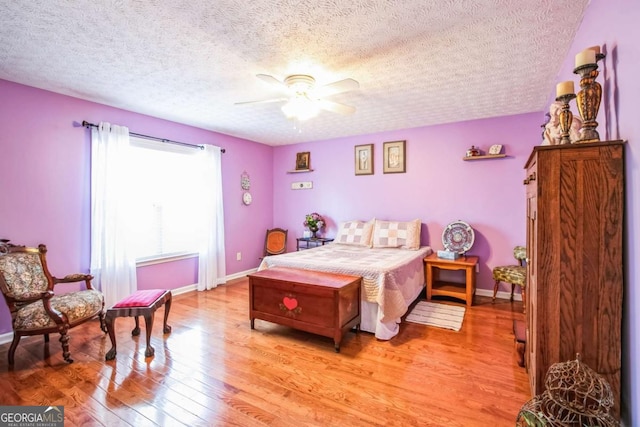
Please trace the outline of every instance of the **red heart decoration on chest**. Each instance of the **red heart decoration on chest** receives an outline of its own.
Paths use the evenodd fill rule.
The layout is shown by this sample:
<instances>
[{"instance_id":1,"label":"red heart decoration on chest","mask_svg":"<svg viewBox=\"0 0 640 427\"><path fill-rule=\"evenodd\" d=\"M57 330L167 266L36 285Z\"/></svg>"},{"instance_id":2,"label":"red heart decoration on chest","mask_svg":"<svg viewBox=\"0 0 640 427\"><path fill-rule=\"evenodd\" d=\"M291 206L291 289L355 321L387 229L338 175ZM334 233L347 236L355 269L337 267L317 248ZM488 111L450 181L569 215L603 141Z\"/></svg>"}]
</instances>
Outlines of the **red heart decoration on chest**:
<instances>
[{"instance_id":1,"label":"red heart decoration on chest","mask_svg":"<svg viewBox=\"0 0 640 427\"><path fill-rule=\"evenodd\" d=\"M293 310L294 309L298 306L298 302L297 299L290 297L284 297L283 299L283 303L285 307L289 310Z\"/></svg>"}]
</instances>

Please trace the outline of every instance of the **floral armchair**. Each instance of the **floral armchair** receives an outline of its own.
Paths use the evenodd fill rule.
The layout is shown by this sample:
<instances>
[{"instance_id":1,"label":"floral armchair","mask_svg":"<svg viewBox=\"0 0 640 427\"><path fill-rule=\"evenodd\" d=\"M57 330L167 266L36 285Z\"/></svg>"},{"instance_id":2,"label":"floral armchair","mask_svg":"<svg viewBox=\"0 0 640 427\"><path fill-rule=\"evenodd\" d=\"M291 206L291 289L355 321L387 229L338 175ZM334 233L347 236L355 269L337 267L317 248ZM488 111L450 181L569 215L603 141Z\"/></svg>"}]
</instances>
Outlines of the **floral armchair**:
<instances>
[{"instance_id":1,"label":"floral armchair","mask_svg":"<svg viewBox=\"0 0 640 427\"><path fill-rule=\"evenodd\" d=\"M93 276L85 274L74 274L59 278L53 277L48 270L45 256L47 251L46 246L42 244L37 248L11 245L5 241L0 243L0 289L10 310L14 335L8 354L9 365L14 365L14 354L22 336L35 335L44 335L45 342L49 342L49 333L59 333L62 346L64 360L71 363L68 330L88 320L99 317L102 331L106 332L104 317L104 299L101 292L92 288L91 281ZM56 295L54 291L55 284L78 282L85 281L85 290Z\"/></svg>"}]
</instances>

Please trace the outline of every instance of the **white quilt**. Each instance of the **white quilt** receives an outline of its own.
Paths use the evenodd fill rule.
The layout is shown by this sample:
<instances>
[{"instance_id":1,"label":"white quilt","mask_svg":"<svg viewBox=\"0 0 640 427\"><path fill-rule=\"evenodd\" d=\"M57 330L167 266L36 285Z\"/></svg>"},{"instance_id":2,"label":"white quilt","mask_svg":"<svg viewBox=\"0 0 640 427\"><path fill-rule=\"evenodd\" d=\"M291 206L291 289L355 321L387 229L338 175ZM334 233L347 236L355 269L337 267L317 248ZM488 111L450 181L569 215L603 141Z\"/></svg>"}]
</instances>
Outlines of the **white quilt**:
<instances>
[{"instance_id":1,"label":"white quilt","mask_svg":"<svg viewBox=\"0 0 640 427\"><path fill-rule=\"evenodd\" d=\"M368 302L378 304L378 321L382 323L399 323L400 317L404 315L411 303L425 284L423 259L433 251L427 245L415 251L395 248L377 248L331 243L317 248L265 257L257 270L261 270L272 267L286 267L362 276L362 300Z\"/></svg>"}]
</instances>

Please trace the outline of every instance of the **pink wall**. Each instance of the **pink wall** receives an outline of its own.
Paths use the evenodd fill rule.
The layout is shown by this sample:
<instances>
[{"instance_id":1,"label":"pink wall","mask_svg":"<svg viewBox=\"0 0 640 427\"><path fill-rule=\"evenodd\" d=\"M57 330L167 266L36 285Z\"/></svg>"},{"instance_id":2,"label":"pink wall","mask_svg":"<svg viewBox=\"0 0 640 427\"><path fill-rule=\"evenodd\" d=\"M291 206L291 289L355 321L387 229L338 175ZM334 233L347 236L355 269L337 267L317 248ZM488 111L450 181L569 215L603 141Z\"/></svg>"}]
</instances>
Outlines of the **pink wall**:
<instances>
[{"instance_id":1,"label":"pink wall","mask_svg":"<svg viewBox=\"0 0 640 427\"><path fill-rule=\"evenodd\" d=\"M69 97L5 81L0 80L0 189L0 237L10 239L17 244L36 245L43 242L49 247L48 260L53 274L61 276L77 272L88 272L90 257L90 131L73 125L84 120L95 123L106 121L127 126L131 131L189 143L218 145L226 149L223 159L223 187L225 206L225 234L227 275L255 268L262 253L264 231L273 223L272 204L272 147L261 144ZM175 288L193 284L197 277L197 264L191 259L172 263L139 268L139 288L144 289L155 287ZM251 176L255 202L247 208L241 202L240 176L245 169ZM3 302L0 306L0 334L11 330L10 319L6 306ZM242 261L236 261L236 252L243 252Z\"/></svg>"},{"instance_id":2,"label":"pink wall","mask_svg":"<svg viewBox=\"0 0 640 427\"><path fill-rule=\"evenodd\" d=\"M274 150L274 214L276 225L290 229L289 250L295 249L295 237L302 236L304 215L317 210L329 222L324 234L333 238L340 221L355 219L367 220L373 218L399 220L419 219L423 222L422 243L442 250L441 232L453 220L464 220L474 228L476 239L470 253L480 257L479 289L494 289L490 271L493 266L513 262L513 246L525 244L525 202L523 186L524 166L533 146L541 142L541 124L545 118L542 113L515 116L442 125L279 147ZM383 141L406 140L406 174L382 174ZM374 175L354 176L354 145L374 144ZM503 159L463 161L466 150L473 144L486 151L492 144L502 144L507 156ZM286 171L294 169L296 152L310 151L312 172L301 174L287 174ZM291 182L313 181L313 190L291 190Z\"/></svg>"},{"instance_id":3,"label":"pink wall","mask_svg":"<svg viewBox=\"0 0 640 427\"><path fill-rule=\"evenodd\" d=\"M511 247L524 242L524 195L522 185L524 163L533 145L539 144L542 113L451 124L273 148L267 146L35 89L0 80L0 236L30 245L45 242L50 248L50 266L56 274L87 271L89 262L89 132L72 126L73 121L107 121L128 126L133 131L193 143L209 143L226 147L223 165L227 274L239 273L255 267L262 250L264 230L273 225L290 229L290 250L301 233L304 214L316 210L331 220L325 234L334 236L337 221L354 218L422 219L424 227L422 242L439 249L442 229L450 220L463 219L476 229L476 243L471 252L481 257L480 288L490 289L490 266L511 261ZM592 0L556 81L571 80L575 54L589 46L601 44L608 55L599 81L603 83L605 95L598 120L601 138L626 138L626 186L625 297L623 335L622 409L625 425L640 425L640 373L636 361L640 359L639 341L640 318L635 307L640 306L640 269L635 266L640 252L640 205L638 148L640 143L637 97L640 87L635 71L640 67L640 25L640 4L634 0ZM141 287L157 286L171 288L194 282L194 261L184 260L172 266L140 268ZM382 142L402 139L407 141L407 174L382 175ZM375 143L375 176L353 175L353 146ZM510 159L464 162L460 158L471 144L485 148L494 143L504 144ZM295 152L311 151L312 174L285 174L294 167ZM240 174L245 170L251 175L254 203L247 208L241 204ZM5 305L0 303L0 334L11 330ZM313 180L314 190L290 190L291 181ZM236 252L242 252L243 261L236 261ZM549 87L550 101L555 88Z\"/></svg>"}]
</instances>

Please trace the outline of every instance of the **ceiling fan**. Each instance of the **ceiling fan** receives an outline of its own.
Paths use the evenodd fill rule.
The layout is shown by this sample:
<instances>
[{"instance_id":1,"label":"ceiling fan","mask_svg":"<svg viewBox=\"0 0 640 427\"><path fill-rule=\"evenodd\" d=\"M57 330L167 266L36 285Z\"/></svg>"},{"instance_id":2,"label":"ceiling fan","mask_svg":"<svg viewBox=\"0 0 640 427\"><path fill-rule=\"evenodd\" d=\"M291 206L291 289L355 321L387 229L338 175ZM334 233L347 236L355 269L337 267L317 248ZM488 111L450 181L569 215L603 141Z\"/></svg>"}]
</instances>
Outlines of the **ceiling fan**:
<instances>
[{"instance_id":1,"label":"ceiling fan","mask_svg":"<svg viewBox=\"0 0 640 427\"><path fill-rule=\"evenodd\" d=\"M324 110L345 115L355 113L355 107L325 99L325 97L353 90L359 89L359 84L356 80L349 78L337 81L317 88L315 79L309 75L299 74L289 75L282 82L271 75L257 74L258 78L280 90L284 96L272 97L250 101L236 103L236 105L279 102L287 102L281 108L287 118L301 120L305 120L318 114L319 110Z\"/></svg>"}]
</instances>

